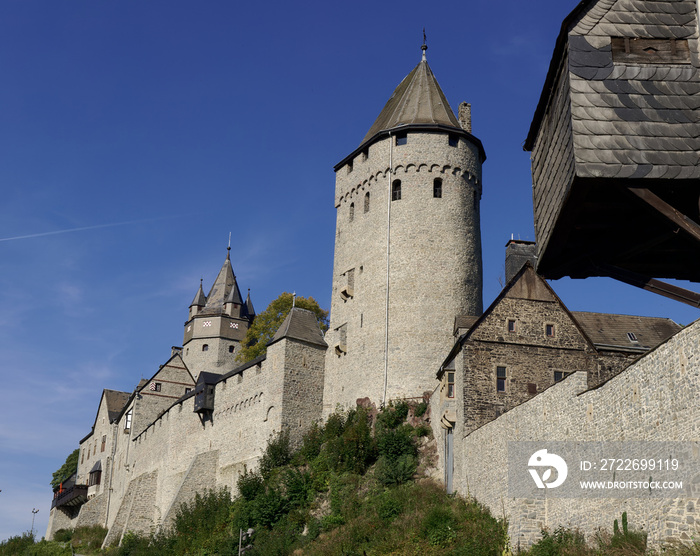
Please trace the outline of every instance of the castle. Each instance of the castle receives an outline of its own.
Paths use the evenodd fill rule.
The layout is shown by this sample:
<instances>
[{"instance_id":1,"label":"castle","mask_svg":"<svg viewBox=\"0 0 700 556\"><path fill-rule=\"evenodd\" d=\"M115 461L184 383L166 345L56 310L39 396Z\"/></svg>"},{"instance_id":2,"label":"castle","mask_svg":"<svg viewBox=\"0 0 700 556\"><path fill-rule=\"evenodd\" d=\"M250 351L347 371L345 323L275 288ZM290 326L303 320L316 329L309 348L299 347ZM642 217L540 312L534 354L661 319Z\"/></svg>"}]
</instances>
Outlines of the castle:
<instances>
[{"instance_id":1,"label":"castle","mask_svg":"<svg viewBox=\"0 0 700 556\"><path fill-rule=\"evenodd\" d=\"M255 312L249 293L244 302L228 255L207 296L201 284L189 308L182 347L173 348L169 359L131 393L104 390L90 431L81 441L77 475L54 494L47 538L60 528L99 524L109 529L105 544L119 541L128 530L143 534L170 523L181 503L209 488L226 487L235 493L237 477L256 466L270 435L285 429L296 445L310 424L365 397L378 406L396 399L429 397L433 430L441 452L439 465L448 490L473 495L497 513L507 512L512 544L533 543L542 527L571 524L590 532L629 509L631 521L643 515L652 542L688 537L700 524L694 492L662 505L657 500L568 502L547 497L514 498L505 491L506 440L700 440L699 324L683 329L666 319L569 312L539 271L582 276L594 251L581 258L563 248L560 232L568 220L586 221L571 208L567 188L581 199L581 187L614 189L617 178L635 186L694 188L697 197L698 137L687 129L687 120L697 125L696 105L677 99L679 89L694 99L700 94L697 3L693 0L667 0L641 12L621 0L593 0L581 3L565 22L527 145L532 150L538 245L512 240L506 248L507 285L485 312L482 306L482 270L479 208L482 192L481 166L486 158L482 143L472 134L470 105L462 102L455 116L428 64L425 44L420 62L399 85L358 147L335 166L337 215L330 325L324 336L312 312L293 307L263 355L241 366L234 361ZM641 34L655 52L668 50L671 59L638 60L623 39ZM609 254L607 262L631 261L626 269L642 270L638 248ZM641 114L656 125L647 125L629 105L646 101ZM649 129L661 138L651 157L653 142ZM566 232L577 242L580 227ZM590 134L596 123L607 133Z\"/></svg>"}]
</instances>

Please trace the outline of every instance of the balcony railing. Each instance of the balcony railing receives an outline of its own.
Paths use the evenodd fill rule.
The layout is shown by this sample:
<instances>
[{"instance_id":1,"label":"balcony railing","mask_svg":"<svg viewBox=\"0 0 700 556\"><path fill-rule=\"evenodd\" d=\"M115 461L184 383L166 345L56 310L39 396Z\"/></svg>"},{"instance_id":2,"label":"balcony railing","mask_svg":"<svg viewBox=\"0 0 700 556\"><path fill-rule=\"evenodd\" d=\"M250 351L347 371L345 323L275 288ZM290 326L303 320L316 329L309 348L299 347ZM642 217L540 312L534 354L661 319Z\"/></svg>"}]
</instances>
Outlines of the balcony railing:
<instances>
[{"instance_id":1,"label":"balcony railing","mask_svg":"<svg viewBox=\"0 0 700 556\"><path fill-rule=\"evenodd\" d=\"M65 488L54 494L54 498L52 502L51 508L58 507L75 507L80 506L87 501L87 497L88 485L75 485L70 487Z\"/></svg>"}]
</instances>

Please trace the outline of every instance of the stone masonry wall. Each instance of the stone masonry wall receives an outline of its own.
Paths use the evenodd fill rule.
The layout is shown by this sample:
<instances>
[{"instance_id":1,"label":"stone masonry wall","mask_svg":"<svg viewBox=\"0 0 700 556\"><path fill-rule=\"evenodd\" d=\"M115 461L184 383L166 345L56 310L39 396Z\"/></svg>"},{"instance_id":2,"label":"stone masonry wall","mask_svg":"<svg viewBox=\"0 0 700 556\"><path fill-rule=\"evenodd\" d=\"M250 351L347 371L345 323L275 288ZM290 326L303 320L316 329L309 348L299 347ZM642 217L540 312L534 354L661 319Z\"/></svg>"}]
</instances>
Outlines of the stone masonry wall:
<instances>
[{"instance_id":1,"label":"stone masonry wall","mask_svg":"<svg viewBox=\"0 0 700 556\"><path fill-rule=\"evenodd\" d=\"M457 147L448 146L448 133L409 132L406 145L392 146L395 137L380 140L369 147L366 155L361 153L353 160L351 172L348 165L337 170L335 199L337 215L330 328L325 337L330 347L327 355L324 400L324 415L334 411L337 404L347 407L354 405L357 398L369 396L374 403L381 403L384 389L385 315L387 260L388 195L391 181L401 179L401 200L391 201L391 232L389 325L388 398L420 396L423 392L432 390L435 370L452 344L454 319L457 314L480 314L482 309L482 278L479 208L481 193L481 168L477 147L460 137ZM338 355L334 348L342 333L346 336L347 353ZM433 183L436 178L442 179L442 198L433 197ZM340 293L352 278L353 295L345 299ZM365 212L365 198L369 193L369 209ZM390 148L392 165L390 174Z\"/></svg>"},{"instance_id":2,"label":"stone masonry wall","mask_svg":"<svg viewBox=\"0 0 700 556\"><path fill-rule=\"evenodd\" d=\"M270 436L288 425L294 441L298 441L311 423L320 417L320 394L323 388L323 359L326 349L283 338L268 348L267 357L261 364L250 367L217 383L215 389L214 412L208 416L194 413L194 397L190 396L178 402L149 425L138 435L124 434L118 436L112 498L107 519L110 530L107 542L119 541L126 530L140 531L169 525L180 504L207 490L225 488L236 494L238 476L256 468ZM142 489L146 480L153 493L147 506L139 504L133 493Z\"/></svg>"},{"instance_id":3,"label":"stone masonry wall","mask_svg":"<svg viewBox=\"0 0 700 556\"><path fill-rule=\"evenodd\" d=\"M587 390L587 373L578 372L493 421L467 435L456 449L458 463L455 480L458 492L472 496L489 507L495 516L507 516L512 546L528 546L540 536L540 528L577 527L590 536L599 528L610 529L614 519L619 519L623 511L627 512L631 528L642 528L648 532L651 546L656 546L668 539L688 540L700 532L700 517L697 498L680 498L673 500L645 498L615 499L514 499L507 495L507 441L700 441L700 412L697 401L700 397L700 320L676 335L618 375L596 389Z\"/></svg>"}]
</instances>

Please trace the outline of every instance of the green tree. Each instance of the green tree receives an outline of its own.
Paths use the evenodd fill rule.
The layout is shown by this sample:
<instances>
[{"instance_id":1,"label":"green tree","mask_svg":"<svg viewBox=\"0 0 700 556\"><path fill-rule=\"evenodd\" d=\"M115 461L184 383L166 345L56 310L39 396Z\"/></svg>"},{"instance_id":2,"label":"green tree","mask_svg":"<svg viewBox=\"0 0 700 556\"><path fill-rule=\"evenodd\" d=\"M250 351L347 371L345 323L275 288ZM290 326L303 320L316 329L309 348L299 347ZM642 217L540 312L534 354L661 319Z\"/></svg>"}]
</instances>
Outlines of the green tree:
<instances>
[{"instance_id":1,"label":"green tree","mask_svg":"<svg viewBox=\"0 0 700 556\"><path fill-rule=\"evenodd\" d=\"M61 483L68 479L72 475L77 472L79 455L79 449L75 449L66 459L65 463L55 472L53 474L51 482L51 486L55 491Z\"/></svg>"},{"instance_id":2,"label":"green tree","mask_svg":"<svg viewBox=\"0 0 700 556\"><path fill-rule=\"evenodd\" d=\"M265 311L256 316L242 343L244 347L238 352L237 360L242 363L252 360L266 352L267 346L292 308L293 302L293 294L285 292L271 302ZM295 306L315 312L321 329L324 333L328 327L328 311L322 309L312 297L305 298L297 296L295 302Z\"/></svg>"}]
</instances>

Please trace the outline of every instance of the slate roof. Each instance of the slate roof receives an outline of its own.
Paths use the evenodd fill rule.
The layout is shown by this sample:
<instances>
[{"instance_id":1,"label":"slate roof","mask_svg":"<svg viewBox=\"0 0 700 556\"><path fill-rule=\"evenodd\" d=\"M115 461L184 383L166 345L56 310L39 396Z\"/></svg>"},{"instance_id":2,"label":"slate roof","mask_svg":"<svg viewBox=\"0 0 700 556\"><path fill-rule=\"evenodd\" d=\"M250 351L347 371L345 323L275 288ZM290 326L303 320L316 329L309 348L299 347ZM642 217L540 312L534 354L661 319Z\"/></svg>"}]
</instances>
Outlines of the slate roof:
<instances>
[{"instance_id":1,"label":"slate roof","mask_svg":"<svg viewBox=\"0 0 700 556\"><path fill-rule=\"evenodd\" d=\"M682 329L682 327L670 319L664 318L585 312L571 312L591 340L598 349L612 348L633 351L647 351L654 348ZM636 342L629 338L628 333L632 333L637 340Z\"/></svg>"},{"instance_id":2,"label":"slate roof","mask_svg":"<svg viewBox=\"0 0 700 556\"><path fill-rule=\"evenodd\" d=\"M297 307L293 307L277 331L268 346L284 338L290 338L325 347L328 347L324 339L315 314L311 311Z\"/></svg>"},{"instance_id":3,"label":"slate roof","mask_svg":"<svg viewBox=\"0 0 700 556\"><path fill-rule=\"evenodd\" d=\"M581 2L563 23L544 88L525 145L525 150L532 150L538 131L551 97L557 72L568 52L568 62L572 126L577 175L581 177L700 179L700 62L698 58L696 17L697 7L695 0L591 0ZM688 63L634 63L617 60L613 63L611 37L685 39L689 41L690 59Z\"/></svg>"},{"instance_id":4,"label":"slate roof","mask_svg":"<svg viewBox=\"0 0 700 556\"><path fill-rule=\"evenodd\" d=\"M202 288L202 280L200 280L200 285L196 294L190 306L190 307L195 306L204 307L207 301Z\"/></svg>"},{"instance_id":5,"label":"slate roof","mask_svg":"<svg viewBox=\"0 0 700 556\"><path fill-rule=\"evenodd\" d=\"M247 297L245 303L246 309L246 313L248 317L255 317L256 315L252 302L250 295L250 289L248 289Z\"/></svg>"},{"instance_id":6,"label":"slate roof","mask_svg":"<svg viewBox=\"0 0 700 556\"><path fill-rule=\"evenodd\" d=\"M363 144L382 131L396 128L405 125L425 124L442 125L455 128L461 131L462 129L425 58L402 80L361 142Z\"/></svg>"},{"instance_id":7,"label":"slate roof","mask_svg":"<svg viewBox=\"0 0 700 556\"><path fill-rule=\"evenodd\" d=\"M128 402L131 394L126 392L105 389L104 392L105 400L107 408L109 421L114 422L118 417L125 406Z\"/></svg>"}]
</instances>

